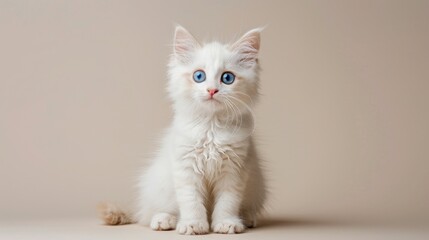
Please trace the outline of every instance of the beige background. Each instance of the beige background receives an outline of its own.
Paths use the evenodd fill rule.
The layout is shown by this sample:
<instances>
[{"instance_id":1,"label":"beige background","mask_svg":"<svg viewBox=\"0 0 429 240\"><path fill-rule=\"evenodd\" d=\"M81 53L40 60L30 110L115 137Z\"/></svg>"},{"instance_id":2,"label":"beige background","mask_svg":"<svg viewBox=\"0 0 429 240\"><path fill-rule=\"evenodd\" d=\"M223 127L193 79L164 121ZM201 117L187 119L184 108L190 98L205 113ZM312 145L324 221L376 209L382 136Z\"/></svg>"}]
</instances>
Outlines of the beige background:
<instances>
[{"instance_id":1,"label":"beige background","mask_svg":"<svg viewBox=\"0 0 429 240\"><path fill-rule=\"evenodd\" d=\"M429 126L429 69L429 1L10 1L0 0L0 219L95 217L95 204L101 200L109 200L127 206L136 194L133 185L140 168L155 150L158 136L171 119L171 113L164 89L166 78L166 64L170 50L174 23L180 23L201 40L219 39L227 42L254 27L268 25L262 36L261 62L262 66L262 97L257 109L257 134L266 164L271 192L268 217L310 221L322 220L411 223L429 221Z\"/></svg>"}]
</instances>

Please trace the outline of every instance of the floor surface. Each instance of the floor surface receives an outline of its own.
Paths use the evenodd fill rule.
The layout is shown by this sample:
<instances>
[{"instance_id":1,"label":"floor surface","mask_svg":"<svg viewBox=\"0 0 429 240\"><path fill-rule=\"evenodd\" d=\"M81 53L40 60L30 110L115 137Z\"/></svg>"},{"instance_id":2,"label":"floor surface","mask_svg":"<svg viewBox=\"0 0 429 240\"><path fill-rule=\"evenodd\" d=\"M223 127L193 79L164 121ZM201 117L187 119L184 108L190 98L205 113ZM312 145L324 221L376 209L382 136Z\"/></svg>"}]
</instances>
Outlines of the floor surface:
<instances>
[{"instance_id":1,"label":"floor surface","mask_svg":"<svg viewBox=\"0 0 429 240\"><path fill-rule=\"evenodd\" d=\"M62 219L40 220L12 220L8 222L0 222L0 239L9 240L36 240L41 239L45 240L54 239L58 240L67 239L91 240L94 239L118 239L141 240L148 239L152 240L163 239L259 239L267 240L272 239L345 239L349 240L356 239L363 239L367 240L376 239L387 239L391 240L398 239L429 239L429 230L423 227L399 226L382 226L355 224L344 224L331 222L296 220L284 220L280 218L274 218L262 221L258 228L250 229L245 233L234 235L211 234L199 236L183 236L178 234L174 231L161 232L153 231L146 227L137 225L109 226L104 226L97 218L84 218L80 219Z\"/></svg>"}]
</instances>

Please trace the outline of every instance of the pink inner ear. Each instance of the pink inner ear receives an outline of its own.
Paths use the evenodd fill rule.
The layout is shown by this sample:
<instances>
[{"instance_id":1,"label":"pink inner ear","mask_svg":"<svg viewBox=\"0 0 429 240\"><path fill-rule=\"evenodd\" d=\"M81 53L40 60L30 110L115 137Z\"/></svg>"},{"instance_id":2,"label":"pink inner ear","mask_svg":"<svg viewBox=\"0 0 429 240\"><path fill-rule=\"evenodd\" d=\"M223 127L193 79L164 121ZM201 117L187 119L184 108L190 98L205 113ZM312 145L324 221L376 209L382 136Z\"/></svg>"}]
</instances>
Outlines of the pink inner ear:
<instances>
[{"instance_id":1,"label":"pink inner ear","mask_svg":"<svg viewBox=\"0 0 429 240\"><path fill-rule=\"evenodd\" d=\"M260 29L254 29L243 35L237 42L232 45L232 50L238 54L240 54L240 58L239 62L243 64L248 66L252 66L254 64L253 63L257 62L257 57L260 46Z\"/></svg>"},{"instance_id":2,"label":"pink inner ear","mask_svg":"<svg viewBox=\"0 0 429 240\"><path fill-rule=\"evenodd\" d=\"M258 51L260 46L260 41L259 32L254 34L253 34L247 37L244 41L245 42L244 44L249 46L256 51Z\"/></svg>"},{"instance_id":3,"label":"pink inner ear","mask_svg":"<svg viewBox=\"0 0 429 240\"><path fill-rule=\"evenodd\" d=\"M185 55L199 47L199 44L191 34L184 28L180 26L178 26L175 31L174 44L174 50L176 55Z\"/></svg>"},{"instance_id":4,"label":"pink inner ear","mask_svg":"<svg viewBox=\"0 0 429 240\"><path fill-rule=\"evenodd\" d=\"M259 51L260 45L260 29L255 29L250 31L245 34L236 42L232 45L233 50L238 50L243 49L241 50L247 51L251 50L257 52Z\"/></svg>"},{"instance_id":5,"label":"pink inner ear","mask_svg":"<svg viewBox=\"0 0 429 240\"><path fill-rule=\"evenodd\" d=\"M189 46L185 43L187 42L180 43L179 44L176 40L175 49L176 54L185 54L190 51L192 50L192 46Z\"/></svg>"}]
</instances>

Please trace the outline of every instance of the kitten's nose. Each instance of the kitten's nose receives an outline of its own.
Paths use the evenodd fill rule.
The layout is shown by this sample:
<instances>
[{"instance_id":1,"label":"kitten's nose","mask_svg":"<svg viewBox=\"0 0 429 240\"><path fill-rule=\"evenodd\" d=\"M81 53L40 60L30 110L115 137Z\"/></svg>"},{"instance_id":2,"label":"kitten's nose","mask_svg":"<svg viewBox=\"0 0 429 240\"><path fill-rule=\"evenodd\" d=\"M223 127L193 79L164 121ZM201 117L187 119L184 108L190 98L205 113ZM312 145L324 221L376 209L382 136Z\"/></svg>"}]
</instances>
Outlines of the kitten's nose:
<instances>
[{"instance_id":1,"label":"kitten's nose","mask_svg":"<svg viewBox=\"0 0 429 240\"><path fill-rule=\"evenodd\" d=\"M209 91L210 97L214 97L212 96L217 93L219 90L217 89L207 89L208 93Z\"/></svg>"}]
</instances>

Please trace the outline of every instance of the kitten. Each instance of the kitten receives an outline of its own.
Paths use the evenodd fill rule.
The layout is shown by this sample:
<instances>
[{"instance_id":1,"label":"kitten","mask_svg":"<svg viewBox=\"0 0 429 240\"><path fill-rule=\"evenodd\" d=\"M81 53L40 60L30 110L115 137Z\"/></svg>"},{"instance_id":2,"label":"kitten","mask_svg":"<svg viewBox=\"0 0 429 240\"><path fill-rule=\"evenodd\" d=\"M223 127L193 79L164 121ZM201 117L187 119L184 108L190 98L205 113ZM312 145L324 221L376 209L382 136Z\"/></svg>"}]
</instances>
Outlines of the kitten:
<instances>
[{"instance_id":1,"label":"kitten","mask_svg":"<svg viewBox=\"0 0 429 240\"><path fill-rule=\"evenodd\" d=\"M169 65L168 93L173 103L174 119L163 140L159 153L145 173L140 177L140 188L139 209L133 216L138 223L147 224L154 230L166 230L175 229L181 234L205 234L209 232L209 219L213 233L242 233L246 227L255 227L256 219L263 207L266 195L265 184L260 165L260 160L252 140L254 121L252 108L258 96L259 69L258 56L260 45L260 29L251 30L233 44L225 45L216 42L200 45L189 32L179 25L175 30L174 49ZM102 208L104 222L108 224L126 224L134 221L114 206L106 204Z\"/></svg>"}]
</instances>

